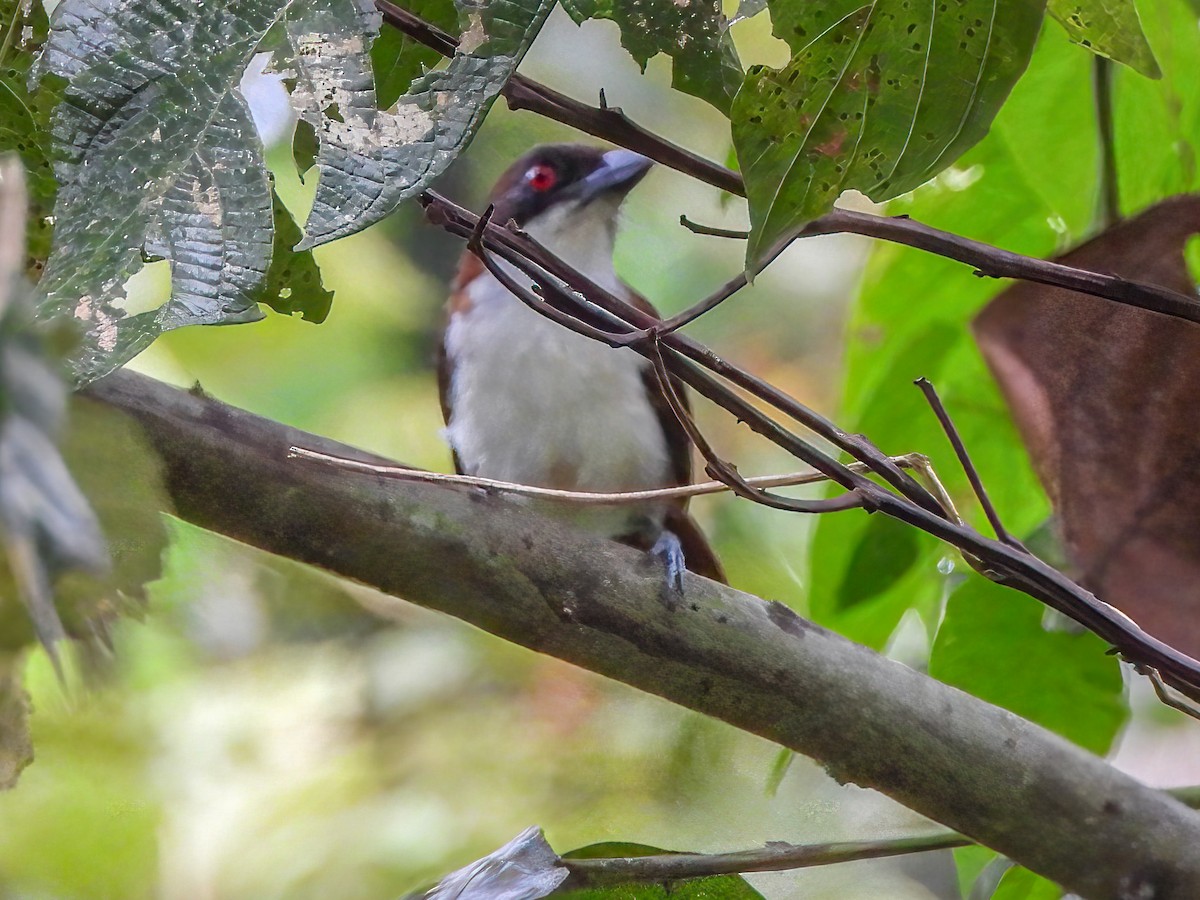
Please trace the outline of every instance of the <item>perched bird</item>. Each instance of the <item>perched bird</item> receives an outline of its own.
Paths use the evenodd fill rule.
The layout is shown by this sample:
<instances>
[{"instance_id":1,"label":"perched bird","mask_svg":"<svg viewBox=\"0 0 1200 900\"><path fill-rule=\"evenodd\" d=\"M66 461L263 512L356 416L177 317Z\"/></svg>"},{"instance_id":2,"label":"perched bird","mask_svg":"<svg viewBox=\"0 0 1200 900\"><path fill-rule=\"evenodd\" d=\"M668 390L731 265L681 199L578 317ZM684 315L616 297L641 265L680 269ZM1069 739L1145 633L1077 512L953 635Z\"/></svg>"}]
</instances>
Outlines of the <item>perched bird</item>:
<instances>
[{"instance_id":1,"label":"perched bird","mask_svg":"<svg viewBox=\"0 0 1200 900\"><path fill-rule=\"evenodd\" d=\"M642 490L690 483L691 453L688 437L660 392L652 365L629 348L612 348L575 333L527 308L468 251L462 258L452 289L439 363L439 381L446 432L459 473L558 489L600 492ZM648 159L626 150L605 151L585 145L545 145L528 152L503 174L491 193L495 223L511 221L556 255L603 287L653 315L653 308L619 279L614 270L613 255L619 206L652 165ZM552 506L552 511L588 528L662 557L670 585L681 587L683 568L724 582L722 567L682 500L628 506ZM512 267L513 276L526 283L530 280Z\"/></svg>"}]
</instances>

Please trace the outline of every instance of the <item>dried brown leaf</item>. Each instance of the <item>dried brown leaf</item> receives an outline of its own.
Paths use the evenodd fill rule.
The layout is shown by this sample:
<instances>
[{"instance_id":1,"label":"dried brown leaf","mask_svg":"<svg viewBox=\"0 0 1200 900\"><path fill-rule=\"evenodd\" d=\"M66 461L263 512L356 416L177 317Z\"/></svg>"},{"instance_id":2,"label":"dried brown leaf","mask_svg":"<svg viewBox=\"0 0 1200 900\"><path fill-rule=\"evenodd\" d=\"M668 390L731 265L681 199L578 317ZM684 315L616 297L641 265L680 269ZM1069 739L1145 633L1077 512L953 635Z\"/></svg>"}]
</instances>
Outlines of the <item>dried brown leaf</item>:
<instances>
[{"instance_id":1,"label":"dried brown leaf","mask_svg":"<svg viewBox=\"0 0 1200 900\"><path fill-rule=\"evenodd\" d=\"M974 320L975 337L1007 400L1060 521L1066 548L1080 581L1102 599L1124 611L1150 633L1195 656L1200 651L1200 325L1062 289L1021 282L999 295ZM1195 289L1184 259L1185 243L1200 227L1200 196L1174 197L1115 227L1059 259L1065 264L1149 282L1192 295Z\"/></svg>"}]
</instances>

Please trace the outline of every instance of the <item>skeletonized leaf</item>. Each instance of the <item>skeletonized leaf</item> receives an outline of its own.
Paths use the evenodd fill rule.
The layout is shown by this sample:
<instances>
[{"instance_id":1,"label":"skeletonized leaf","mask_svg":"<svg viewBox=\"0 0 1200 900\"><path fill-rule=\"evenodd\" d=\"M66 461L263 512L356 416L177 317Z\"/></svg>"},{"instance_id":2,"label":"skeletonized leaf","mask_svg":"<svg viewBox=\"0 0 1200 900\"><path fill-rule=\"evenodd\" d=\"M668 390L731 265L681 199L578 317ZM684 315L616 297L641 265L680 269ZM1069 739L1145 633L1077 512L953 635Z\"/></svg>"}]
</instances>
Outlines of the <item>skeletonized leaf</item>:
<instances>
[{"instance_id":1,"label":"skeletonized leaf","mask_svg":"<svg viewBox=\"0 0 1200 900\"><path fill-rule=\"evenodd\" d=\"M726 114L744 76L718 0L569 0L563 6L577 23L592 18L610 19L620 27L622 44L644 71L650 59L659 53L665 53L673 58L673 88L704 100ZM765 7L765 0L749 0L759 2L758 11ZM746 17L739 6L738 18Z\"/></svg>"},{"instance_id":2,"label":"skeletonized leaf","mask_svg":"<svg viewBox=\"0 0 1200 900\"><path fill-rule=\"evenodd\" d=\"M906 0L840 0L824 3L776 2L770 4L775 34L789 43L794 54L785 68L752 67L733 105L733 135L749 198L751 230L746 257L751 268L782 234L828 211L841 191L854 187L878 202L909 191L939 172L981 138L1027 64L1039 32L1046 0L955 0L949 3L917 3Z\"/></svg>"},{"instance_id":3,"label":"skeletonized leaf","mask_svg":"<svg viewBox=\"0 0 1200 900\"><path fill-rule=\"evenodd\" d=\"M400 202L417 194L442 173L472 138L481 121L526 52L554 4L552 0L459 0L464 32L460 47L445 69L432 71L416 79L391 111L379 111L364 42L378 35L381 17L369 0L314 0L289 12L285 25L297 59L293 102L318 135L320 146L317 161L321 177L301 248L316 246L357 231L383 218Z\"/></svg>"},{"instance_id":4,"label":"skeletonized leaf","mask_svg":"<svg viewBox=\"0 0 1200 900\"><path fill-rule=\"evenodd\" d=\"M171 0L150 4L129 0L64 0L55 8L50 35L35 74L44 86L50 76L67 80L63 102L55 113L53 131L57 152L56 244L42 282L42 316L72 316L86 326L83 344L72 365L81 382L100 376L133 356L164 331L185 325L237 323L259 319L270 267L286 251L273 240L271 191L260 144L238 84L257 46L292 0L252 0L237 4L201 4ZM121 308L123 283L141 265L143 254L169 259L172 272L172 298L157 311L126 317Z\"/></svg>"},{"instance_id":5,"label":"skeletonized leaf","mask_svg":"<svg viewBox=\"0 0 1200 900\"><path fill-rule=\"evenodd\" d=\"M1053 18L1059 22L1073 41L1097 54L1125 64L1149 78L1160 78L1162 73L1142 29L1134 0L1048 0L1047 8Z\"/></svg>"}]
</instances>

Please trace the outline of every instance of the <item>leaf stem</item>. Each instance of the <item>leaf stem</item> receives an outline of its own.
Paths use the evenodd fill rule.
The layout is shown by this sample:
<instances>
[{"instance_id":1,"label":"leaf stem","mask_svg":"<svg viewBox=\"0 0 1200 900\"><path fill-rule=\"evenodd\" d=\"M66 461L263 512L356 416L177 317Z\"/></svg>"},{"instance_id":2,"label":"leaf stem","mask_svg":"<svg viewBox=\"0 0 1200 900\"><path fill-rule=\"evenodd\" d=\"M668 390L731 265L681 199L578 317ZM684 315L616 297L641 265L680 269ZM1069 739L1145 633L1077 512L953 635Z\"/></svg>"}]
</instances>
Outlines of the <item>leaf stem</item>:
<instances>
[{"instance_id":1,"label":"leaf stem","mask_svg":"<svg viewBox=\"0 0 1200 900\"><path fill-rule=\"evenodd\" d=\"M1118 172L1115 149L1115 133L1112 89L1114 77L1114 66L1110 59L1095 54L1093 58L1092 80L1099 144L1099 176L1097 214L1098 231L1106 230L1121 220Z\"/></svg>"}]
</instances>

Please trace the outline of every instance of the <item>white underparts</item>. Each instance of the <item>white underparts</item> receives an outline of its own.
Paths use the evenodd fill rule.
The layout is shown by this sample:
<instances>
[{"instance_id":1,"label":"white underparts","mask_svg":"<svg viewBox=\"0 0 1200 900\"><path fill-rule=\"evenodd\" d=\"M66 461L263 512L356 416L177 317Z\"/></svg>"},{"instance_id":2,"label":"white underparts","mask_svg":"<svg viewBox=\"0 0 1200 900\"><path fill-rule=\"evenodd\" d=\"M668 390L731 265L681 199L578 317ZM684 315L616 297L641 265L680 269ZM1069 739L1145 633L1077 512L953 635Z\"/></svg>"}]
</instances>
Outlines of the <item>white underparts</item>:
<instances>
[{"instance_id":1,"label":"white underparts","mask_svg":"<svg viewBox=\"0 0 1200 900\"><path fill-rule=\"evenodd\" d=\"M470 309L453 317L446 333L446 350L453 364L450 392L452 416L446 433L466 473L521 483L587 491L631 490L658 487L670 483L671 463L662 427L647 395L643 375L648 364L631 350L611 348L576 334L530 310L486 272L469 284ZM612 215L601 208L593 215L567 212L575 228L564 228L564 222L535 222L530 233L614 294L626 292L612 268ZM641 517L654 527L661 523L663 509L590 508L573 517L611 536L628 533Z\"/></svg>"}]
</instances>

